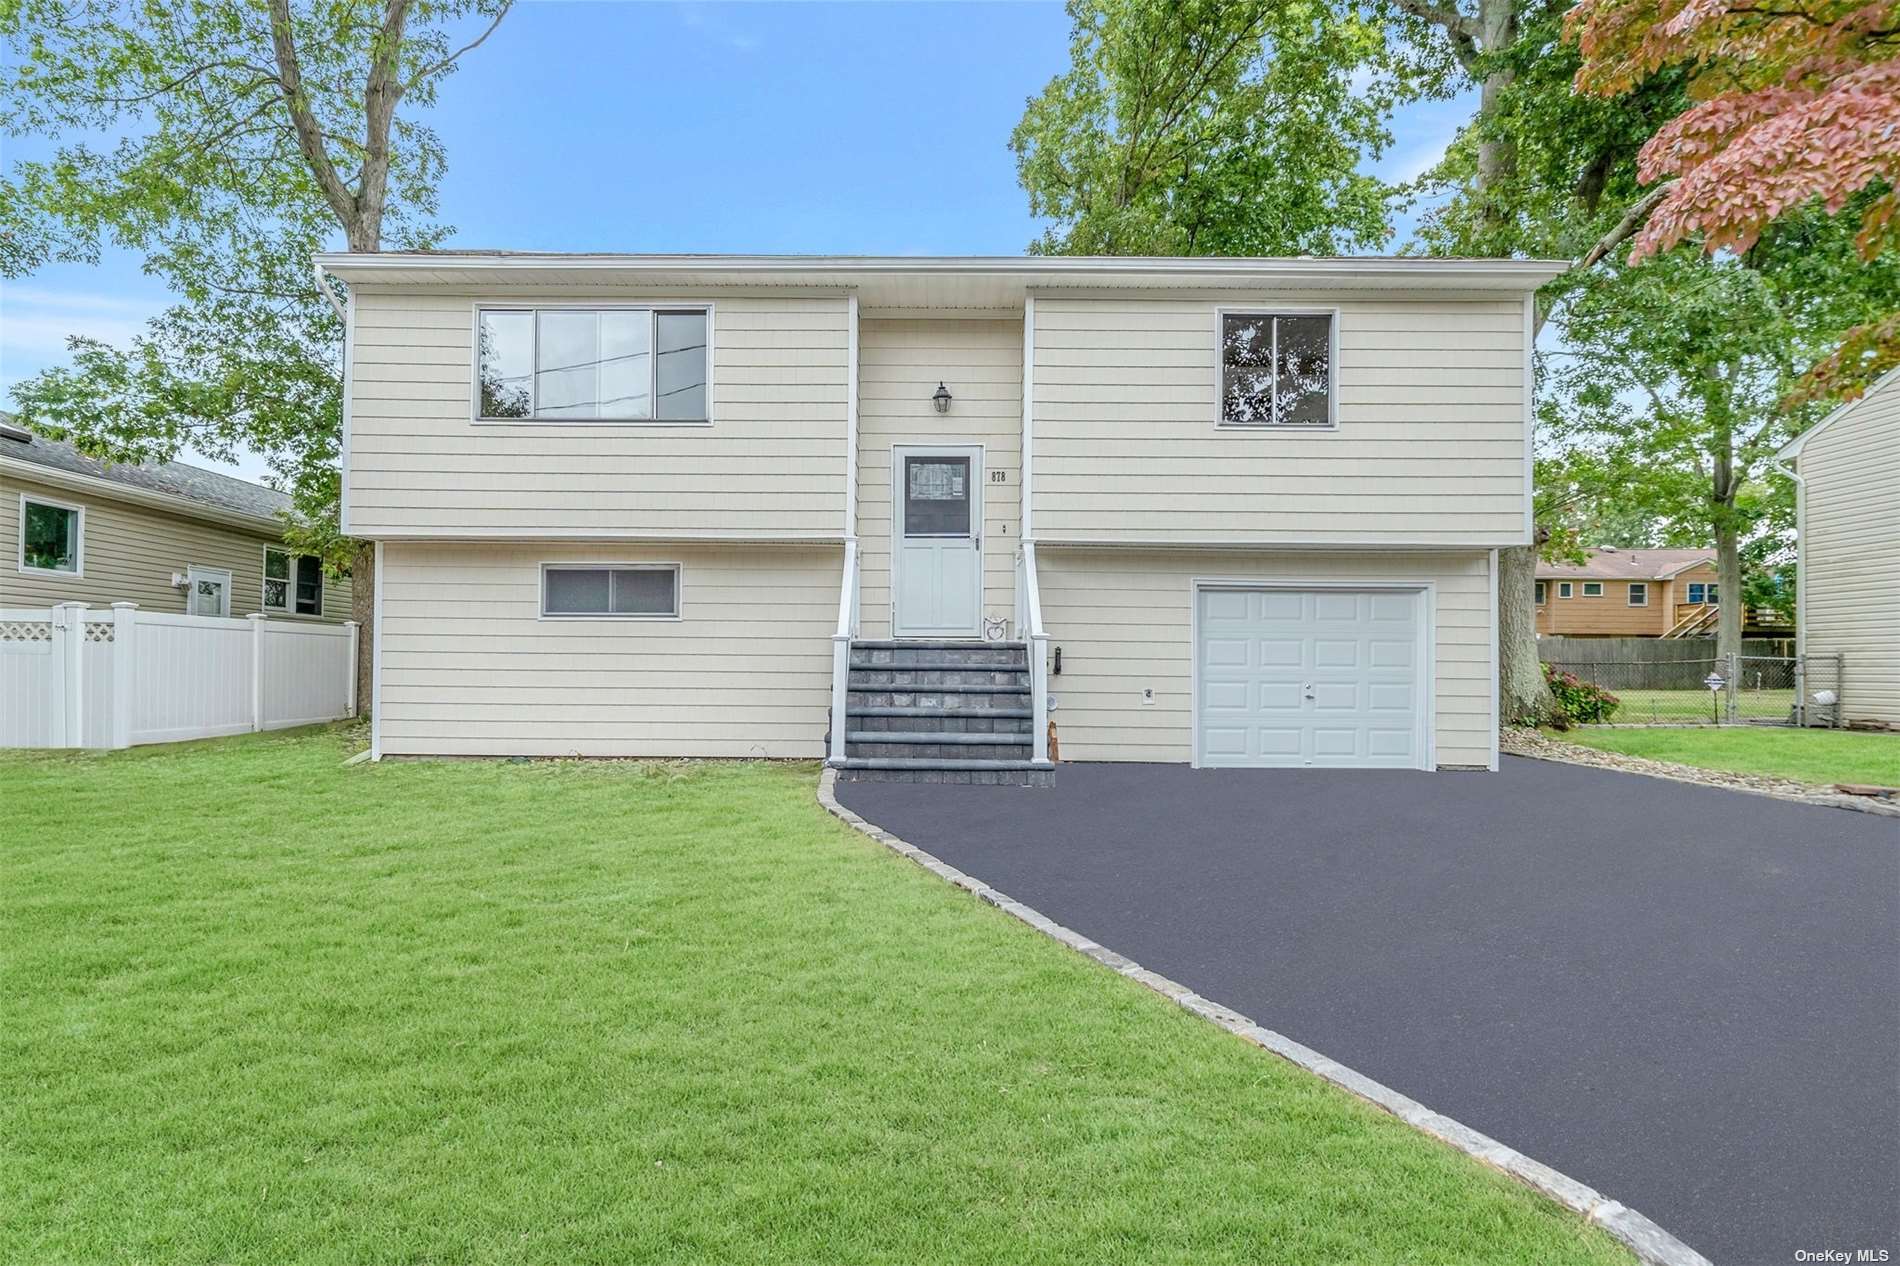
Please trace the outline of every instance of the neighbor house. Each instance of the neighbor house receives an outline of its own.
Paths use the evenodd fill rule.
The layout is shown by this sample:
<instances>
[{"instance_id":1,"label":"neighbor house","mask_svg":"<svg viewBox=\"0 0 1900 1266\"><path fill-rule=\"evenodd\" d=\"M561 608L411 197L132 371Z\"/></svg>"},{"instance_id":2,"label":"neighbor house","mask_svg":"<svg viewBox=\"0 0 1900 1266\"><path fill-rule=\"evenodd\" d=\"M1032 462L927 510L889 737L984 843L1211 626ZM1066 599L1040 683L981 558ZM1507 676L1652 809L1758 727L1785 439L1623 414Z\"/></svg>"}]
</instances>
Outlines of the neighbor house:
<instances>
[{"instance_id":1,"label":"neighbor house","mask_svg":"<svg viewBox=\"0 0 1900 1266\"><path fill-rule=\"evenodd\" d=\"M1801 655L1841 655L1840 714L1846 721L1900 726L1900 370L1889 372L1860 399L1838 409L1780 450L1776 462L1796 480L1798 556L1797 574L1797 641Z\"/></svg>"},{"instance_id":2,"label":"neighbor house","mask_svg":"<svg viewBox=\"0 0 1900 1266\"><path fill-rule=\"evenodd\" d=\"M1036 782L1047 774L1052 728L1064 759L1264 766L1495 768L1497 552L1529 541L1531 293L1563 266L1521 261L1393 259L934 258L444 254L321 255L319 276L348 286L343 527L378 548L373 751L379 756L438 754L827 757L850 776Z\"/></svg>"},{"instance_id":3,"label":"neighbor house","mask_svg":"<svg viewBox=\"0 0 1900 1266\"><path fill-rule=\"evenodd\" d=\"M318 559L286 547L280 513L290 505L287 495L260 485L181 463L107 464L80 454L71 444L45 439L0 417L0 559L0 609L42 608L73 601L99 607L126 601L152 612L235 617L261 612L273 618L339 620L350 619L350 582L325 577Z\"/></svg>"},{"instance_id":4,"label":"neighbor house","mask_svg":"<svg viewBox=\"0 0 1900 1266\"><path fill-rule=\"evenodd\" d=\"M1720 602L1714 549L1623 549L1604 545L1593 549L1582 563L1540 561L1535 572L1534 595L1537 634L1598 637L1658 637L1713 633Z\"/></svg>"}]
</instances>

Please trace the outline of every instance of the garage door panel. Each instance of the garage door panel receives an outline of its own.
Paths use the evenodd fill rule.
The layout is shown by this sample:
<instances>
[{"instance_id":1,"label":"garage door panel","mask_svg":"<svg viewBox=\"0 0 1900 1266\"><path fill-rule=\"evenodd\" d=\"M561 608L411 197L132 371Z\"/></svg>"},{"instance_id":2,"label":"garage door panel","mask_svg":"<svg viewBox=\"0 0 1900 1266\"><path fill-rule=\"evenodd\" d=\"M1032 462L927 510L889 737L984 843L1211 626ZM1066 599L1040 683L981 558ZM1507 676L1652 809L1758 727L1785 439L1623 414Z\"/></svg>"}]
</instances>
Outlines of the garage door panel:
<instances>
[{"instance_id":1,"label":"garage door panel","mask_svg":"<svg viewBox=\"0 0 1900 1266\"><path fill-rule=\"evenodd\" d=\"M1268 713L1279 712L1296 712L1301 709L1303 694L1302 685L1296 682L1269 682L1259 682L1256 707L1260 711Z\"/></svg>"},{"instance_id":2,"label":"garage door panel","mask_svg":"<svg viewBox=\"0 0 1900 1266\"><path fill-rule=\"evenodd\" d=\"M1386 639L1371 640L1368 647L1368 662L1371 667L1382 669L1410 669L1414 667L1415 655L1415 642L1411 640L1397 641Z\"/></svg>"},{"instance_id":3,"label":"garage door panel","mask_svg":"<svg viewBox=\"0 0 1900 1266\"><path fill-rule=\"evenodd\" d=\"M1361 643L1357 640L1324 638L1314 640L1314 663L1317 668L1353 668L1359 665L1361 657Z\"/></svg>"},{"instance_id":4,"label":"garage door panel","mask_svg":"<svg viewBox=\"0 0 1900 1266\"><path fill-rule=\"evenodd\" d=\"M1415 767L1423 754L1417 731L1424 697L1417 642L1424 613L1420 593L1340 590L1206 590L1199 595L1200 646L1194 648L1200 680L1199 743L1202 764L1229 766Z\"/></svg>"}]
</instances>

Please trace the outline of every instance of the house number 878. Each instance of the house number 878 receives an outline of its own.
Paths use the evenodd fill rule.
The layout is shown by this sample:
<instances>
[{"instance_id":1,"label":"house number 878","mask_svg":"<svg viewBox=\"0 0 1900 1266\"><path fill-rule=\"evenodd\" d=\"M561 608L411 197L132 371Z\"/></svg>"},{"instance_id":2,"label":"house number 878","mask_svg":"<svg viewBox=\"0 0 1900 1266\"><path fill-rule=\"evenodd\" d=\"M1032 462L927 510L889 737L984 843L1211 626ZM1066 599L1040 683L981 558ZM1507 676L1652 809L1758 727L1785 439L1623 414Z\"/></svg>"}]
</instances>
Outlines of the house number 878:
<instances>
[{"instance_id":1,"label":"house number 878","mask_svg":"<svg viewBox=\"0 0 1900 1266\"><path fill-rule=\"evenodd\" d=\"M1004 483L1007 479L1007 472L999 469L993 469L989 472L988 481L994 483Z\"/></svg>"}]
</instances>

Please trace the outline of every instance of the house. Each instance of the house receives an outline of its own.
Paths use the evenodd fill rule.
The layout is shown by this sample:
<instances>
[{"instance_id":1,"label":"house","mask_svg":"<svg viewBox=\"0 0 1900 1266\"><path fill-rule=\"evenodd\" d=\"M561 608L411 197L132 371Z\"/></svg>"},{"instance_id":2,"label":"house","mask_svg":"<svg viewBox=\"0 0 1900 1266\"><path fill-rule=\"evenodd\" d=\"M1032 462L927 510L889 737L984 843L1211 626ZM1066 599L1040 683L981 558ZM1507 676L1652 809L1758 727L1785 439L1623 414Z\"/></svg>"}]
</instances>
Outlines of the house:
<instances>
[{"instance_id":1,"label":"house","mask_svg":"<svg viewBox=\"0 0 1900 1266\"><path fill-rule=\"evenodd\" d=\"M291 503L286 493L182 463L107 464L83 455L70 444L35 435L0 414L0 559L0 609L41 608L72 601L99 607L129 601L150 612L236 617L261 612L272 617L342 621L350 618L350 582L324 576L318 559L286 548L280 514Z\"/></svg>"},{"instance_id":2,"label":"house","mask_svg":"<svg viewBox=\"0 0 1900 1266\"><path fill-rule=\"evenodd\" d=\"M1625 549L1605 545L1592 549L1582 563L1540 561L1535 573L1534 596L1537 634L1594 637L1660 637L1714 633L1719 592L1714 549Z\"/></svg>"},{"instance_id":3,"label":"house","mask_svg":"<svg viewBox=\"0 0 1900 1266\"><path fill-rule=\"evenodd\" d=\"M374 754L827 757L848 776L1023 782L1047 777L1052 729L1063 759L1252 766L1495 768L1497 551L1530 540L1530 295L1563 266L1503 260L649 256L439 252L319 255L319 278L348 287L343 528L378 551Z\"/></svg>"},{"instance_id":4,"label":"house","mask_svg":"<svg viewBox=\"0 0 1900 1266\"><path fill-rule=\"evenodd\" d=\"M1844 405L1789 443L1777 455L1777 464L1795 480L1797 500L1797 644L1801 655L1841 656L1840 715L1845 721L1900 726L1900 369L1886 374L1861 399Z\"/></svg>"}]
</instances>

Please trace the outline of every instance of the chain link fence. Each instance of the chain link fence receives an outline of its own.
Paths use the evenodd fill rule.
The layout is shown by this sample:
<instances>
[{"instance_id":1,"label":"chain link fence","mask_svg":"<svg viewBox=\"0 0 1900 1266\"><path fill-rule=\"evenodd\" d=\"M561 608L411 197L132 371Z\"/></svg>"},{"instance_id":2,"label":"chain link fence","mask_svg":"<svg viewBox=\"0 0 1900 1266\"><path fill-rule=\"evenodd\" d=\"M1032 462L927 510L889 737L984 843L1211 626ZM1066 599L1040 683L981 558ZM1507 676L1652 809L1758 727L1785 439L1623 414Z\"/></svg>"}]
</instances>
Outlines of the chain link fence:
<instances>
[{"instance_id":1,"label":"chain link fence","mask_svg":"<svg viewBox=\"0 0 1900 1266\"><path fill-rule=\"evenodd\" d=\"M1601 724L1760 724L1802 726L1836 726L1840 725L1841 656L1749 656L1722 657L1710 654L1703 657L1593 662L1552 660L1546 662L1568 682L1595 687L1612 697L1604 701L1594 722Z\"/></svg>"}]
</instances>

